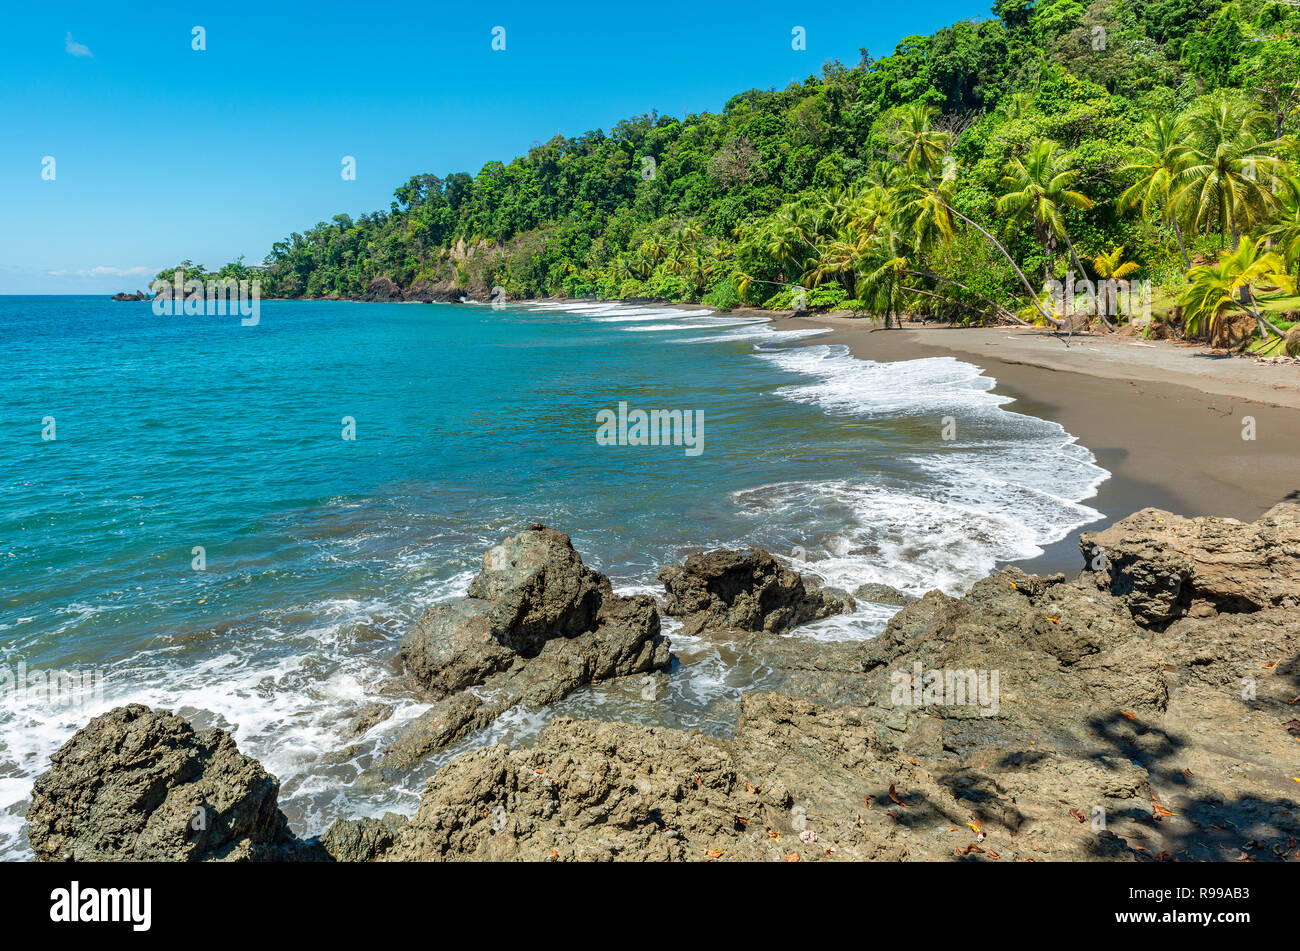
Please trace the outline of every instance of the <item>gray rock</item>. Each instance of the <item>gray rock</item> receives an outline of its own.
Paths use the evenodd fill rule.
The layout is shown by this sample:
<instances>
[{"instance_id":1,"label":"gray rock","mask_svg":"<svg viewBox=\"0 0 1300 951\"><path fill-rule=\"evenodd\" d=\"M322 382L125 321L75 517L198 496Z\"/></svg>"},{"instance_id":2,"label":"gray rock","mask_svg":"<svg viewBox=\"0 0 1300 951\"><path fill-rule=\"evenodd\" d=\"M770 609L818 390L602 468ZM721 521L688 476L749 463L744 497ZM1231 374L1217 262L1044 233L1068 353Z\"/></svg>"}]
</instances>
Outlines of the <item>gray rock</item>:
<instances>
[{"instance_id":1,"label":"gray rock","mask_svg":"<svg viewBox=\"0 0 1300 951\"><path fill-rule=\"evenodd\" d=\"M822 588L816 579L807 579L776 561L768 552L758 549L744 551L718 550L689 556L684 565L666 567L659 572L658 578L667 590L663 612L682 619L684 634L695 635L707 630L755 632L779 635L798 625L854 610L854 601L848 594L835 588Z\"/></svg>"},{"instance_id":2,"label":"gray rock","mask_svg":"<svg viewBox=\"0 0 1300 951\"><path fill-rule=\"evenodd\" d=\"M1287 502L1275 506L1253 523L1209 517L1186 518L1153 508L1144 509L1099 532L1081 533L1080 548L1095 585L1123 600L1139 623L1147 627L1161 627L1182 616L1300 606L1300 505Z\"/></svg>"},{"instance_id":3,"label":"gray rock","mask_svg":"<svg viewBox=\"0 0 1300 951\"><path fill-rule=\"evenodd\" d=\"M240 754L230 733L215 728L197 734L186 720L134 703L93 719L51 757L51 768L36 780L27 817L29 840L38 859L49 861L181 861L278 859L298 847L277 804L279 782L255 760Z\"/></svg>"},{"instance_id":4,"label":"gray rock","mask_svg":"<svg viewBox=\"0 0 1300 951\"><path fill-rule=\"evenodd\" d=\"M369 817L346 820L337 820L321 838L320 845L335 862L366 862L376 860L391 847L397 835L407 822L406 818L389 812L383 819Z\"/></svg>"},{"instance_id":5,"label":"gray rock","mask_svg":"<svg viewBox=\"0 0 1300 951\"><path fill-rule=\"evenodd\" d=\"M867 583L859 586L853 593L854 599L880 604L902 606L918 599L914 596L888 585L880 583Z\"/></svg>"},{"instance_id":6,"label":"gray rock","mask_svg":"<svg viewBox=\"0 0 1300 951\"><path fill-rule=\"evenodd\" d=\"M603 600L611 595L608 578L584 566L568 535L536 524L485 552L482 569L468 588L468 597L492 603L493 636L504 646L526 656L535 655L548 640L557 637L571 637L594 629L596 614Z\"/></svg>"},{"instance_id":7,"label":"gray rock","mask_svg":"<svg viewBox=\"0 0 1300 951\"><path fill-rule=\"evenodd\" d=\"M406 673L435 700L433 707L410 724L386 749L364 783L391 782L397 774L489 723L506 710L521 703L533 709L558 701L579 687L603 680L661 669L670 664L669 640L661 635L657 608L649 596L621 597L614 594L608 578L584 565L567 535L537 524L486 552L482 570L471 583L467 597L435 605L410 629L399 650ZM473 694L461 692L470 687L484 688Z\"/></svg>"}]
</instances>

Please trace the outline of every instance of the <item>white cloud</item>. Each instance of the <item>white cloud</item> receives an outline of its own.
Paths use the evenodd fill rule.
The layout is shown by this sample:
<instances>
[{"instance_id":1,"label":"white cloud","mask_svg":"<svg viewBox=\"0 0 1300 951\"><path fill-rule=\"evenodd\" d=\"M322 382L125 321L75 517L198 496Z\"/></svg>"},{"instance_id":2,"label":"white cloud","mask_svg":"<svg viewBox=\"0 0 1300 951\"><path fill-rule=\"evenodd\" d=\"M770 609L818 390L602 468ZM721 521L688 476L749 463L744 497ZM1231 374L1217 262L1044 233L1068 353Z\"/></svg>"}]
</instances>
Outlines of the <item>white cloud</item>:
<instances>
[{"instance_id":1,"label":"white cloud","mask_svg":"<svg viewBox=\"0 0 1300 951\"><path fill-rule=\"evenodd\" d=\"M48 276L66 276L71 274L80 277L101 277L108 276L119 277L142 276L152 276L158 272L159 268L144 266L136 266L123 268L110 266L96 266L91 268L84 268L73 271L66 269L49 270L45 272Z\"/></svg>"},{"instance_id":2,"label":"white cloud","mask_svg":"<svg viewBox=\"0 0 1300 951\"><path fill-rule=\"evenodd\" d=\"M66 52L72 56L81 57L93 57L93 53L86 45L76 42L73 38L70 32L66 36Z\"/></svg>"},{"instance_id":3,"label":"white cloud","mask_svg":"<svg viewBox=\"0 0 1300 951\"><path fill-rule=\"evenodd\" d=\"M97 266L92 268L77 271L78 276L88 276L92 277L103 276L117 276L121 277L132 276L150 276L156 273L158 269L145 266L137 266L126 268L121 268L106 266Z\"/></svg>"}]
</instances>

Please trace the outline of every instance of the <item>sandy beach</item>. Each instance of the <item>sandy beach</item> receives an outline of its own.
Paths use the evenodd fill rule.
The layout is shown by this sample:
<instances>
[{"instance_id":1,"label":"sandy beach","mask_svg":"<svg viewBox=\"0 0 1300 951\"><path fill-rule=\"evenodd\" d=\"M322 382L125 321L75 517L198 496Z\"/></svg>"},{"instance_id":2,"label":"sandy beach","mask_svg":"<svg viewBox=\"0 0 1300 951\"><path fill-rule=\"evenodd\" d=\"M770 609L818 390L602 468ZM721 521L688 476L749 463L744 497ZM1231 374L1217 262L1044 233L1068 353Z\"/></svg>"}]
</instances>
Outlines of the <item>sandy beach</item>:
<instances>
[{"instance_id":1,"label":"sandy beach","mask_svg":"<svg viewBox=\"0 0 1300 951\"><path fill-rule=\"evenodd\" d=\"M885 361L948 356L977 365L998 382L994 391L1016 399L1005 408L1056 421L1086 446L1112 475L1088 503L1113 520L1150 505L1188 516L1211 515L1252 521L1280 500L1300 498L1300 365L1263 363L1215 354L1198 347L1121 337L1077 336L1068 341L1037 329L908 327L874 331L870 320L833 316L779 319L779 328L830 327L834 332L809 339L810 344L846 344L858 358ZM1081 569L1077 538L1081 528L1024 567L1035 572ZM1255 439L1243 439L1247 417L1253 417Z\"/></svg>"}]
</instances>

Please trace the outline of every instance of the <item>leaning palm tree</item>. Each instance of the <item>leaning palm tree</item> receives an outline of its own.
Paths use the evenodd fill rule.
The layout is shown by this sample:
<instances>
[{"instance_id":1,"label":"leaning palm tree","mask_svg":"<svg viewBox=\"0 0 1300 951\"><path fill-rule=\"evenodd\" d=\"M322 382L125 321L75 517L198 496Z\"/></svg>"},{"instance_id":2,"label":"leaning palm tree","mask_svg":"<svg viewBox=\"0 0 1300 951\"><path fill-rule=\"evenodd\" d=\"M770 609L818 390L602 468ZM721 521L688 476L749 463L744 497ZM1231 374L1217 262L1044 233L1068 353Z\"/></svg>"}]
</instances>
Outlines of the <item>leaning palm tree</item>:
<instances>
[{"instance_id":1,"label":"leaning palm tree","mask_svg":"<svg viewBox=\"0 0 1300 951\"><path fill-rule=\"evenodd\" d=\"M1216 228L1222 241L1230 233L1233 250L1237 248L1242 234L1274 209L1276 200L1268 185L1284 169L1274 153L1281 143L1268 137L1269 123L1268 116L1242 94L1223 90L1199 100L1186 114L1190 145L1187 163L1176 175L1179 202L1184 203L1188 217L1195 227L1209 233L1212 225Z\"/></svg>"},{"instance_id":2,"label":"leaning palm tree","mask_svg":"<svg viewBox=\"0 0 1300 951\"><path fill-rule=\"evenodd\" d=\"M1215 263L1193 267L1188 275L1191 284L1179 300L1184 316L1184 327L1187 333L1195 334L1204 329L1209 339L1213 339L1224 318L1234 312L1248 313L1255 318L1261 336L1267 339L1270 332L1280 339L1285 337L1282 331L1261 315L1256 304L1255 290L1294 292L1295 282L1288 274L1284 260L1276 252L1265 250L1265 238L1255 242L1241 243L1237 249L1223 252Z\"/></svg>"},{"instance_id":3,"label":"leaning palm tree","mask_svg":"<svg viewBox=\"0 0 1300 951\"><path fill-rule=\"evenodd\" d=\"M1051 140L1040 140L1031 147L1024 157L1013 160L1008 173L1001 182L1004 192L997 202L997 212L1009 216L1010 224L1028 217L1032 222L1035 235L1044 248L1051 252L1058 237L1065 241L1074 267L1083 278L1086 274L1068 234L1064 214L1066 209L1087 210L1093 206L1093 201L1074 188L1080 175L1074 167L1074 157Z\"/></svg>"},{"instance_id":4,"label":"leaning palm tree","mask_svg":"<svg viewBox=\"0 0 1300 951\"><path fill-rule=\"evenodd\" d=\"M1131 153L1127 164L1119 170L1121 174L1136 173L1136 181L1119 196L1119 211L1127 211L1136 206L1149 218L1157 207L1163 220L1173 226L1185 267L1190 267L1190 261L1184 243L1178 215L1178 177L1192 161L1187 124L1181 120L1163 115L1155 115L1148 119L1142 130L1142 141Z\"/></svg>"}]
</instances>

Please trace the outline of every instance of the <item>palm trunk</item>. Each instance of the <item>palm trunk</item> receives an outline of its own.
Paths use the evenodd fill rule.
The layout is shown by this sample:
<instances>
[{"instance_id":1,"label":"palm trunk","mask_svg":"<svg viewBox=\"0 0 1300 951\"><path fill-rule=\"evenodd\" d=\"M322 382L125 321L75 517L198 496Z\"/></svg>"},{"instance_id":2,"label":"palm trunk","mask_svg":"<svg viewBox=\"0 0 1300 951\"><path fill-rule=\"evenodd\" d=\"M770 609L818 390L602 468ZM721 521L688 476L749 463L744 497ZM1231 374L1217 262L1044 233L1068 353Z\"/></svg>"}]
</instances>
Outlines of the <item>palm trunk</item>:
<instances>
[{"instance_id":1,"label":"palm trunk","mask_svg":"<svg viewBox=\"0 0 1300 951\"><path fill-rule=\"evenodd\" d=\"M1255 306L1252 294L1252 300L1248 302L1249 309L1252 315L1256 318L1258 326L1262 336L1266 338L1270 330L1280 338L1285 338L1286 334L1261 315Z\"/></svg>"},{"instance_id":2,"label":"palm trunk","mask_svg":"<svg viewBox=\"0 0 1300 951\"><path fill-rule=\"evenodd\" d=\"M1185 268L1190 269L1190 260L1186 250L1181 232L1181 228L1176 218L1173 221L1176 237L1184 264Z\"/></svg>"},{"instance_id":3,"label":"palm trunk","mask_svg":"<svg viewBox=\"0 0 1300 951\"><path fill-rule=\"evenodd\" d=\"M1078 271L1083 280L1088 280L1087 274L1079 258L1063 222L1062 223L1062 236L1066 243L1068 248L1072 264ZM1098 306L1098 315L1107 329L1113 332L1116 328L1107 317L1105 306Z\"/></svg>"},{"instance_id":4,"label":"palm trunk","mask_svg":"<svg viewBox=\"0 0 1300 951\"><path fill-rule=\"evenodd\" d=\"M1062 328L1063 322L1058 320L1046 312L1027 277L1011 256L1005 247L991 234L981 226L946 204L941 202L948 211L983 234L1001 252L1022 282L1037 310L1050 325L1058 329Z\"/></svg>"}]
</instances>

